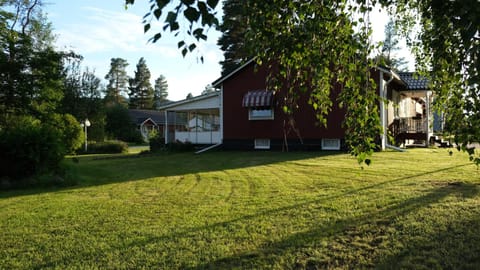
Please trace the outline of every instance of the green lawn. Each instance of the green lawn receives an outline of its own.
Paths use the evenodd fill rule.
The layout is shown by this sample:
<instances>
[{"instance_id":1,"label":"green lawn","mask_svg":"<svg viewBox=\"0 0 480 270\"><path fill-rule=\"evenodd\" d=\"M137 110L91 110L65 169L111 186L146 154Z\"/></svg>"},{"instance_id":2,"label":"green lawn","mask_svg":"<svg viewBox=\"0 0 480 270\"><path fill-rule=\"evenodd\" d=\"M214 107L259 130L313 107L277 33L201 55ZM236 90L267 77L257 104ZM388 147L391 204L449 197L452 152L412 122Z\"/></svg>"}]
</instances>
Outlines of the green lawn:
<instances>
[{"instance_id":1,"label":"green lawn","mask_svg":"<svg viewBox=\"0 0 480 270\"><path fill-rule=\"evenodd\" d=\"M373 165L361 171L355 159L346 154L318 153L242 152L214 152L197 155L186 153L139 157L128 155L97 159L93 156L80 157L79 164L66 159L70 172L80 178L80 184L73 188L0 192L0 269L65 268L152 269L317 269L331 268L344 269L380 268L441 269L480 269L480 172L464 154L455 152L451 157L444 149L412 149L405 153L393 152L375 153Z\"/></svg>"}]
</instances>

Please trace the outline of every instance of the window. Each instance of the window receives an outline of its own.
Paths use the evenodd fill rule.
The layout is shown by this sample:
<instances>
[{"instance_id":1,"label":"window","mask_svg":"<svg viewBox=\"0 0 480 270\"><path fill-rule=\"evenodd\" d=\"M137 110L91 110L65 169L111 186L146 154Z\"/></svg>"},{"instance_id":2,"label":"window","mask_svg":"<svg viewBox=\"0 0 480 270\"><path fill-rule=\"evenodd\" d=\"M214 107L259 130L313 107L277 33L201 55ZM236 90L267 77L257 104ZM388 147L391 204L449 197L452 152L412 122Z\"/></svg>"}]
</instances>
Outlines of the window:
<instances>
[{"instance_id":1,"label":"window","mask_svg":"<svg viewBox=\"0 0 480 270\"><path fill-rule=\"evenodd\" d=\"M254 142L254 149L270 149L270 139L255 139Z\"/></svg>"},{"instance_id":2,"label":"window","mask_svg":"<svg viewBox=\"0 0 480 270\"><path fill-rule=\"evenodd\" d=\"M274 112L272 108L266 108L262 109L250 108L249 111L249 120L273 120L274 118Z\"/></svg>"},{"instance_id":3,"label":"window","mask_svg":"<svg viewBox=\"0 0 480 270\"><path fill-rule=\"evenodd\" d=\"M340 150L340 139L322 139L322 150Z\"/></svg>"}]
</instances>

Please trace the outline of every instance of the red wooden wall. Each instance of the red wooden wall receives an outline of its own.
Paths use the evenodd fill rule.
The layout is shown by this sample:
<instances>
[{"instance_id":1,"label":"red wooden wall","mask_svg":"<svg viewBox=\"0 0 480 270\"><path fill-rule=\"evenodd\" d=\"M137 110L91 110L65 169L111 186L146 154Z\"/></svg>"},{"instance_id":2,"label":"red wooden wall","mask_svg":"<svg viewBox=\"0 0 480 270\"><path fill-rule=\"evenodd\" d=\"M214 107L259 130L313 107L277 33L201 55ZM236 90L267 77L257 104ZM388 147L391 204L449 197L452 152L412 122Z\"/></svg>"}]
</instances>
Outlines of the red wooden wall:
<instances>
[{"instance_id":1,"label":"red wooden wall","mask_svg":"<svg viewBox=\"0 0 480 270\"><path fill-rule=\"evenodd\" d=\"M249 120L248 113L248 108L242 107L242 103L243 97L248 91L266 89L265 80L267 73L265 68L256 66L253 62L230 77L223 82L223 124L224 140L251 140L256 138L283 139L284 133L284 121L287 119L281 108L281 93L277 93L274 98L274 120ZM345 132L341 125L345 115L345 110L338 108L338 103L334 101L332 110L328 117L327 127L325 128L319 126L312 107L307 103L306 98L302 98L299 102L299 108L294 115L296 126L303 140L318 140L324 138L336 138L343 139ZM299 139L295 132L291 132L287 135L289 139ZM339 90L337 86L332 92L332 98L336 99Z\"/></svg>"}]
</instances>

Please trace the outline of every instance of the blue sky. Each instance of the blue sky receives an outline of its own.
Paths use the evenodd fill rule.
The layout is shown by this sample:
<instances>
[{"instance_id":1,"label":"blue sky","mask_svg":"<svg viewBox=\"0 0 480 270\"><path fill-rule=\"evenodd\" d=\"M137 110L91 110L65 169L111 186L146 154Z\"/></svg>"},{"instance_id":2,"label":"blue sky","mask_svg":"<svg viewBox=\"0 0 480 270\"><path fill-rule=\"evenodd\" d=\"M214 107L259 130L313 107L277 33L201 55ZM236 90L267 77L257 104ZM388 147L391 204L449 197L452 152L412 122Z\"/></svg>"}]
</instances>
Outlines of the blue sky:
<instances>
[{"instance_id":1,"label":"blue sky","mask_svg":"<svg viewBox=\"0 0 480 270\"><path fill-rule=\"evenodd\" d=\"M205 86L219 77L221 69L219 63L223 58L222 51L215 45L220 33L210 30L208 41L200 47L199 51L183 58L177 47L177 39L169 38L162 38L154 44L147 42L150 36L143 33L142 17L148 10L147 1L136 1L135 5L125 9L123 0L85 0L79 1L51 0L43 8L53 25L57 37L56 46L61 49L71 49L80 54L84 57L83 66L95 69L95 74L103 79L110 67L110 58L119 57L126 59L129 64L127 71L129 75L133 76L136 65L141 56L145 58L152 75L152 83L161 74L166 77L169 87L169 100L182 100L189 94L198 95L204 90ZM204 64L198 62L198 54L204 55ZM162 28L157 25L153 30Z\"/></svg>"},{"instance_id":2,"label":"blue sky","mask_svg":"<svg viewBox=\"0 0 480 270\"><path fill-rule=\"evenodd\" d=\"M205 86L218 78L221 70L219 63L223 58L222 52L216 44L220 33L210 29L208 36L208 41L202 44L197 53L190 54L183 58L177 47L178 40L168 36L164 36L154 44L147 42L150 36L143 33L142 18L148 10L148 1L137 0L134 6L130 6L125 11L124 0L83 0L79 1L63 0L50 0L43 8L53 25L54 32L57 36L56 46L61 49L71 49L80 54L84 57L83 66L95 70L96 75L103 79L110 67L110 59L117 57L126 59L129 64L127 71L129 75L133 76L136 65L141 56L145 58L152 75L152 83L160 74L166 77L169 87L169 100L183 100L189 92L197 96L204 90ZM376 12L370 17L374 27L374 40L382 40L384 25L387 20L387 15ZM152 30L161 29L161 24L152 25ZM198 61L199 54L205 58L203 64Z\"/></svg>"}]
</instances>

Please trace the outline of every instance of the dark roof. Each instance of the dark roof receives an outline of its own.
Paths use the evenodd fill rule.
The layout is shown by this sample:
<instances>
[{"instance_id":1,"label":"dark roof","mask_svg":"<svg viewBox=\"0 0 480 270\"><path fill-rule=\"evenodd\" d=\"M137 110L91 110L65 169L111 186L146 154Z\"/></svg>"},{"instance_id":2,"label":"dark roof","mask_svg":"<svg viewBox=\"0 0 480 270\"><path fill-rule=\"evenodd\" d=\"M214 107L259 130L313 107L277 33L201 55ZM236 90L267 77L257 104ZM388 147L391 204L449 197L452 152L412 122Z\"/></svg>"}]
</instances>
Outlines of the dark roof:
<instances>
[{"instance_id":1,"label":"dark roof","mask_svg":"<svg viewBox=\"0 0 480 270\"><path fill-rule=\"evenodd\" d=\"M428 79L413 72L398 72L399 77L405 82L407 86L406 89L409 90L429 90L429 84Z\"/></svg>"},{"instance_id":2,"label":"dark roof","mask_svg":"<svg viewBox=\"0 0 480 270\"><path fill-rule=\"evenodd\" d=\"M144 121L150 118L152 120L157 124L164 124L165 122L165 111L149 110L129 109L129 111L130 117L135 124L138 125L142 124ZM173 117L175 116L169 116L169 123L171 119L173 122Z\"/></svg>"},{"instance_id":3,"label":"dark roof","mask_svg":"<svg viewBox=\"0 0 480 270\"><path fill-rule=\"evenodd\" d=\"M428 79L413 72L395 72L389 68L384 67L380 66L379 68L386 70L393 73L393 74L397 74L401 81L400 83L405 83L406 87L406 90L430 90L429 85ZM235 70L230 73L223 76L214 81L212 84L213 87L219 87L223 82L237 73L253 62L254 62L255 58L252 58L241 66Z\"/></svg>"},{"instance_id":4,"label":"dark roof","mask_svg":"<svg viewBox=\"0 0 480 270\"><path fill-rule=\"evenodd\" d=\"M216 88L220 86L223 82L240 71L253 62L254 62L255 58L251 58L251 59L247 61L239 67L231 72L219 78L213 82L211 83L212 87Z\"/></svg>"}]
</instances>

